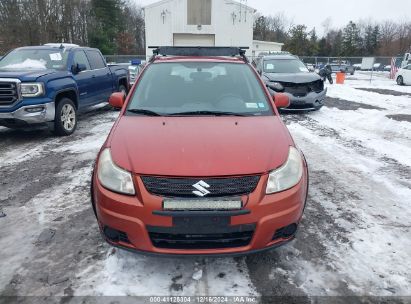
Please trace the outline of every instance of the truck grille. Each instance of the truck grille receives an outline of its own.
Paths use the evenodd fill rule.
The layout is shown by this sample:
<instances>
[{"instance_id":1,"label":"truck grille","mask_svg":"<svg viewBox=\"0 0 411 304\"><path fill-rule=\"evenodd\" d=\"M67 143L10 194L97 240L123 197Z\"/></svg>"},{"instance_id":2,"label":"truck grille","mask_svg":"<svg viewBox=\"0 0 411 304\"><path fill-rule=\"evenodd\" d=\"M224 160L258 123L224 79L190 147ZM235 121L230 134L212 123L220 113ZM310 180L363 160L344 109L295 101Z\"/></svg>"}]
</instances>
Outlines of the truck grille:
<instances>
[{"instance_id":1,"label":"truck grille","mask_svg":"<svg viewBox=\"0 0 411 304\"><path fill-rule=\"evenodd\" d=\"M182 197L186 198L195 197L199 197L192 192L197 189L193 186L201 180L211 186L206 189L210 192L205 196L210 197L220 197L249 194L254 191L261 176L247 176L223 178L174 178L162 177L142 176L142 180L147 190L151 193L157 195L171 197Z\"/></svg>"},{"instance_id":2,"label":"truck grille","mask_svg":"<svg viewBox=\"0 0 411 304\"><path fill-rule=\"evenodd\" d=\"M19 86L17 81L8 81L0 80L0 106L10 106L17 102L20 98L19 90Z\"/></svg>"},{"instance_id":3,"label":"truck grille","mask_svg":"<svg viewBox=\"0 0 411 304\"><path fill-rule=\"evenodd\" d=\"M162 233L157 233L149 232L150 238L154 246L158 248L179 249L210 249L227 248L247 246L251 242L254 230L235 232L224 233L202 234L184 234Z\"/></svg>"}]
</instances>

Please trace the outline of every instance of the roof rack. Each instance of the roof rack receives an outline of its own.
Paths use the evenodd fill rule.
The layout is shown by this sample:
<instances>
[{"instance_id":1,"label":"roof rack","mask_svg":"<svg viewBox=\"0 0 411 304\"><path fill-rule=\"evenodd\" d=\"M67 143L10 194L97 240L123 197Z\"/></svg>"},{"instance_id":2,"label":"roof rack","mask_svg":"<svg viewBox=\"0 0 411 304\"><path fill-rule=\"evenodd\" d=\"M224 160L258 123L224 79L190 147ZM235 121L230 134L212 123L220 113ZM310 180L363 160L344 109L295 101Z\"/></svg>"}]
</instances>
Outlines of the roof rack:
<instances>
[{"instance_id":1,"label":"roof rack","mask_svg":"<svg viewBox=\"0 0 411 304\"><path fill-rule=\"evenodd\" d=\"M269 51L265 52L260 52L259 56L276 55L290 55L294 56L294 55L287 51Z\"/></svg>"},{"instance_id":2,"label":"roof rack","mask_svg":"<svg viewBox=\"0 0 411 304\"><path fill-rule=\"evenodd\" d=\"M245 62L249 62L245 54L246 50L250 47L212 47L190 46L159 46L149 46L148 48L153 49L153 55L150 60L151 63L154 60L156 56L160 55L165 56L232 56L241 56Z\"/></svg>"}]
</instances>

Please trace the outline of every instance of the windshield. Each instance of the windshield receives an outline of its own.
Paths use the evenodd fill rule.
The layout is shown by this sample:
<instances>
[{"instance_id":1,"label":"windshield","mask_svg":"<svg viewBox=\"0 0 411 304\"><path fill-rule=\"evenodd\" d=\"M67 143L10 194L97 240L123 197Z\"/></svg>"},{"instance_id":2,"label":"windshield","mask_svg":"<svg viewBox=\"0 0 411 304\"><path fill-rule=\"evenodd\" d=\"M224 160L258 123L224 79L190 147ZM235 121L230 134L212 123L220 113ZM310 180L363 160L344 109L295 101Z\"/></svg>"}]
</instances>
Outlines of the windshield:
<instances>
[{"instance_id":1,"label":"windshield","mask_svg":"<svg viewBox=\"0 0 411 304\"><path fill-rule=\"evenodd\" d=\"M269 73L297 73L306 72L308 73L309 71L305 65L299 60L295 59L271 59L269 60L264 60L264 72Z\"/></svg>"},{"instance_id":2,"label":"windshield","mask_svg":"<svg viewBox=\"0 0 411 304\"><path fill-rule=\"evenodd\" d=\"M200 62L181 62L177 63L156 63L149 66L143 75L127 108L129 112L144 114L175 115L236 115L246 116L257 115L272 115L273 113L266 96L256 76L248 65L232 63Z\"/></svg>"},{"instance_id":3,"label":"windshield","mask_svg":"<svg viewBox=\"0 0 411 304\"><path fill-rule=\"evenodd\" d=\"M19 49L11 52L3 58L0 62L0 69L9 70L42 70L49 69L62 70L66 68L67 64L67 57L68 53L63 51L59 49Z\"/></svg>"}]
</instances>

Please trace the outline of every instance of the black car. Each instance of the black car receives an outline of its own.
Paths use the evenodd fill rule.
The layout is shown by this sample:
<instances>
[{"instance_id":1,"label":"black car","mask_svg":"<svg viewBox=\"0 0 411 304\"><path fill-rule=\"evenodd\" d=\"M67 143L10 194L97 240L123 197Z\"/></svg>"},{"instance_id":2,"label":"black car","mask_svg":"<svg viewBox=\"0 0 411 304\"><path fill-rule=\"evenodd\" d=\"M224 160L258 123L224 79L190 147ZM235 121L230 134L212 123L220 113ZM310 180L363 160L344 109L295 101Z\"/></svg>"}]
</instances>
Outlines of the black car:
<instances>
[{"instance_id":1,"label":"black car","mask_svg":"<svg viewBox=\"0 0 411 304\"><path fill-rule=\"evenodd\" d=\"M278 53L280 54L262 56L255 59L253 63L259 73L269 89L274 94L277 92L286 93L290 98L290 106L282 110L318 110L323 106L326 94L326 89L324 86L324 82L318 74L310 72L303 62L296 56L286 53Z\"/></svg>"}]
</instances>

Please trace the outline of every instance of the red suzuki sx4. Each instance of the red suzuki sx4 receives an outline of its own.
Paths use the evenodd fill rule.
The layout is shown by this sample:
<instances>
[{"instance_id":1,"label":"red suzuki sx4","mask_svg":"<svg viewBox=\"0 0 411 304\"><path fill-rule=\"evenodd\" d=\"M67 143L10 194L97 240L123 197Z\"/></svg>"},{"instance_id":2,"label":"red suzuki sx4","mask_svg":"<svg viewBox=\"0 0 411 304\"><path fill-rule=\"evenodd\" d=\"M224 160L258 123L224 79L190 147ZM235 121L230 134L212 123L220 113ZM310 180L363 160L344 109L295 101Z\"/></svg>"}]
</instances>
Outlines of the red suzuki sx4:
<instances>
[{"instance_id":1,"label":"red suzuki sx4","mask_svg":"<svg viewBox=\"0 0 411 304\"><path fill-rule=\"evenodd\" d=\"M243 49L228 47L158 47L126 98L120 93L113 93L109 104L122 110L98 155L93 173L91 188L93 206L102 235L109 244L138 252L167 255L239 255L271 249L286 243L294 238L303 213L308 189L308 176L307 165L302 153L297 147L278 113L277 109L289 105L288 97L281 94L271 96L255 70L248 62Z\"/></svg>"}]
</instances>

